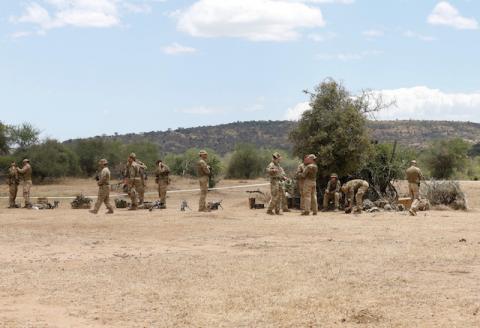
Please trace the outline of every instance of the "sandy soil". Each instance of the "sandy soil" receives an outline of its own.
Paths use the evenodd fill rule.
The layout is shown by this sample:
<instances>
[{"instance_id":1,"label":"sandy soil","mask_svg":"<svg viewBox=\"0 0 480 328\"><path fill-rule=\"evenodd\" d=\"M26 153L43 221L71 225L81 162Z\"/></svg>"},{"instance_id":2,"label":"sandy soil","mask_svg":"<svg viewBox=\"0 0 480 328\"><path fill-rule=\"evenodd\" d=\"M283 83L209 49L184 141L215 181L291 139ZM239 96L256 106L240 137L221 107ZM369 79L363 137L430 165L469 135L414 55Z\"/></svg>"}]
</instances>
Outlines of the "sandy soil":
<instances>
[{"instance_id":1,"label":"sandy soil","mask_svg":"<svg viewBox=\"0 0 480 328\"><path fill-rule=\"evenodd\" d=\"M112 216L101 214L95 217L84 210L71 210L67 201L62 201L62 208L53 211L5 210L6 200L0 202L0 327L336 327L480 327L480 200L480 183L467 182L462 184L468 195L472 210L468 212L430 211L411 218L404 213L383 213L355 215L323 213L316 217L300 217L298 212L272 217L261 211L247 210L247 195L244 190L212 192L208 198L223 201L224 209L213 213L179 212L180 200L187 199L192 208L196 209L197 197L195 193L171 195L167 210L129 212L121 209ZM74 195L79 192L95 194L94 181L70 180L58 185L34 187L35 195ZM195 182L180 180L175 183L176 189L197 187ZM226 181L222 185L235 185L252 182ZM5 195L7 189L2 185L0 195Z\"/></svg>"}]
</instances>

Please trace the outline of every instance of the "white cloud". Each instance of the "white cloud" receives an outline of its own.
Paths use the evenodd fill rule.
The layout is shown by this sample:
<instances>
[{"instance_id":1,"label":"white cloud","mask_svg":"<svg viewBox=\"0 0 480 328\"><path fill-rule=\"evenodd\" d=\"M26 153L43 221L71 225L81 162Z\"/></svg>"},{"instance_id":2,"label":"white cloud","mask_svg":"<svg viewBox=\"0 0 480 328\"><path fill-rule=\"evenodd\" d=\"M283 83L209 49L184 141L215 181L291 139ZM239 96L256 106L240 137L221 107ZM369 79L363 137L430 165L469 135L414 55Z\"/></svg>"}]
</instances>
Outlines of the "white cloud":
<instances>
[{"instance_id":1,"label":"white cloud","mask_svg":"<svg viewBox=\"0 0 480 328\"><path fill-rule=\"evenodd\" d=\"M370 29L362 32L362 35L369 39L372 39L384 36L384 31L376 29Z\"/></svg>"},{"instance_id":2,"label":"white cloud","mask_svg":"<svg viewBox=\"0 0 480 328\"><path fill-rule=\"evenodd\" d=\"M436 37L425 35L420 34L410 30L403 32L403 34L404 36L410 38L418 39L422 41L429 42L436 41L437 39Z\"/></svg>"},{"instance_id":3,"label":"white cloud","mask_svg":"<svg viewBox=\"0 0 480 328\"><path fill-rule=\"evenodd\" d=\"M308 38L315 42L324 42L335 39L338 36L334 33L332 32L329 32L325 33L313 33L308 35Z\"/></svg>"},{"instance_id":4,"label":"white cloud","mask_svg":"<svg viewBox=\"0 0 480 328\"><path fill-rule=\"evenodd\" d=\"M121 21L121 11L140 13L145 13L149 11L149 6L144 3L133 4L124 0L43 0L42 5L37 2L32 2L26 5L22 15L10 18L13 23L29 23L37 26L38 31L43 32L56 28L69 26L87 28L105 28L120 25Z\"/></svg>"},{"instance_id":5,"label":"white cloud","mask_svg":"<svg viewBox=\"0 0 480 328\"><path fill-rule=\"evenodd\" d=\"M309 102L301 102L303 103L299 103L293 107L288 109L284 117L287 120L296 120L300 119L303 113L307 110L311 109Z\"/></svg>"},{"instance_id":6,"label":"white cloud","mask_svg":"<svg viewBox=\"0 0 480 328\"><path fill-rule=\"evenodd\" d=\"M177 25L178 29L196 37L230 37L247 39L253 41L285 41L299 39L301 29L321 27L325 25L321 10L303 3L284 0L198 0L185 10L180 12Z\"/></svg>"},{"instance_id":7,"label":"white cloud","mask_svg":"<svg viewBox=\"0 0 480 328\"><path fill-rule=\"evenodd\" d=\"M440 25L449 26L458 29L478 29L478 22L473 18L469 18L461 16L461 15L457 8L456 8L446 1L442 1L436 5L432 12L428 17L427 22L433 25Z\"/></svg>"},{"instance_id":8,"label":"white cloud","mask_svg":"<svg viewBox=\"0 0 480 328\"><path fill-rule=\"evenodd\" d=\"M355 53L346 53L328 54L330 53L320 54L315 57L320 60L338 60L346 62L350 61L354 61L361 60L368 57L377 56L378 56L384 53L382 51L374 50L370 50L366 51L363 51Z\"/></svg>"},{"instance_id":9,"label":"white cloud","mask_svg":"<svg viewBox=\"0 0 480 328\"><path fill-rule=\"evenodd\" d=\"M375 115L379 119L389 120L402 119L446 120L465 121L472 121L479 122L480 102L480 92L464 93L450 93L424 86L415 86L417 87L382 90L377 90L372 93L379 95L380 93L385 102L395 101L396 105L382 111ZM308 102L300 103L286 111L285 118L291 120L298 120L305 110L310 109Z\"/></svg>"},{"instance_id":10,"label":"white cloud","mask_svg":"<svg viewBox=\"0 0 480 328\"><path fill-rule=\"evenodd\" d=\"M170 45L163 48L163 52L166 54L170 55L189 54L191 54L197 52L197 49L190 47L181 45L178 43L174 43Z\"/></svg>"}]
</instances>

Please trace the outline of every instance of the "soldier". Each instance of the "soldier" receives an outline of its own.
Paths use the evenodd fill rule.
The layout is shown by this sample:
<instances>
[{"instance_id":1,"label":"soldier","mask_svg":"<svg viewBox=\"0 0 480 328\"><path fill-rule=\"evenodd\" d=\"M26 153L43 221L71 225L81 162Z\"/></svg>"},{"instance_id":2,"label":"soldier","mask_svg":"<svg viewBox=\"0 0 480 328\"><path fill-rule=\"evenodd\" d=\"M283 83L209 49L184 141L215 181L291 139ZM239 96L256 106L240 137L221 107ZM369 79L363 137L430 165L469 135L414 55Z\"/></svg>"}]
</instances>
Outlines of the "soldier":
<instances>
[{"instance_id":1,"label":"soldier","mask_svg":"<svg viewBox=\"0 0 480 328\"><path fill-rule=\"evenodd\" d=\"M113 208L110 202L110 179L111 175L110 171L108 167L108 161L105 159L101 159L99 162L99 166L101 170L99 175L97 184L99 188L97 200L93 210L90 210L90 213L97 214L100 208L103 202L108 210L106 214L113 214L114 212Z\"/></svg>"},{"instance_id":2,"label":"soldier","mask_svg":"<svg viewBox=\"0 0 480 328\"><path fill-rule=\"evenodd\" d=\"M211 174L211 170L207 163L208 153L204 150L199 151L199 160L197 164L197 172L199 181L200 189L199 209L197 210L200 212L207 212L209 211L206 205L206 199L208 191L209 179Z\"/></svg>"},{"instance_id":3,"label":"soldier","mask_svg":"<svg viewBox=\"0 0 480 328\"><path fill-rule=\"evenodd\" d=\"M143 205L146 186L146 173L147 167L142 161L138 160L135 153L131 153L130 155L138 165L139 169L139 171L140 183L136 189L136 191L138 195L138 205Z\"/></svg>"},{"instance_id":4,"label":"soldier","mask_svg":"<svg viewBox=\"0 0 480 328\"><path fill-rule=\"evenodd\" d=\"M316 184L316 180L318 171L318 167L315 163L317 158L315 154L311 154L304 158L305 169L301 176L304 178L304 185L303 194L305 198L304 203L304 209L301 215L305 216L309 216L311 209L313 215L317 215L318 209L317 195Z\"/></svg>"},{"instance_id":5,"label":"soldier","mask_svg":"<svg viewBox=\"0 0 480 328\"><path fill-rule=\"evenodd\" d=\"M363 207L363 200L364 194L368 191L369 185L367 181L359 179L349 181L341 187L341 191L345 194L348 202L348 205L346 209L346 213L350 213L353 207L354 212L362 213ZM354 202L355 197L355 207L353 206Z\"/></svg>"},{"instance_id":6,"label":"soldier","mask_svg":"<svg viewBox=\"0 0 480 328\"><path fill-rule=\"evenodd\" d=\"M22 176L23 184L23 193L24 201L25 203L24 208L31 208L32 205L30 199L30 195L32 184L32 167L31 167L29 159L24 159L22 163L23 165L22 169L17 169L17 172Z\"/></svg>"},{"instance_id":7,"label":"soldier","mask_svg":"<svg viewBox=\"0 0 480 328\"><path fill-rule=\"evenodd\" d=\"M7 208L17 208L16 202L17 192L18 194L19 177L18 170L15 162L12 162L8 172L8 177L7 182L9 186L9 207Z\"/></svg>"},{"instance_id":8,"label":"soldier","mask_svg":"<svg viewBox=\"0 0 480 328\"><path fill-rule=\"evenodd\" d=\"M142 184L140 174L140 167L135 161L134 154L130 154L128 158L126 170L126 179L128 191L128 194L131 200L131 206L128 210L138 210L138 205L137 196L138 190L142 190Z\"/></svg>"},{"instance_id":9,"label":"soldier","mask_svg":"<svg viewBox=\"0 0 480 328\"><path fill-rule=\"evenodd\" d=\"M305 166L304 162L303 162L298 165L295 177L297 180L299 193L300 195L300 208L303 212L304 208L304 194L303 196L304 181L305 181L302 175L304 171L306 166ZM307 156L306 154L304 157L304 161Z\"/></svg>"},{"instance_id":10,"label":"soldier","mask_svg":"<svg viewBox=\"0 0 480 328\"><path fill-rule=\"evenodd\" d=\"M409 213L413 216L417 215L417 212L420 199L420 195L419 191L420 187L420 180L424 179L423 175L421 171L417 166L416 160L411 160L411 166L406 171L406 176L408 181L409 189L410 196L412 200L412 204Z\"/></svg>"},{"instance_id":11,"label":"soldier","mask_svg":"<svg viewBox=\"0 0 480 328\"><path fill-rule=\"evenodd\" d=\"M156 181L158 185L158 189L159 197L160 201L166 209L166 195L168 186L170 182L169 173L170 175L170 168L165 164L164 164L162 160L158 160L156 163L157 166L156 171Z\"/></svg>"},{"instance_id":12,"label":"soldier","mask_svg":"<svg viewBox=\"0 0 480 328\"><path fill-rule=\"evenodd\" d=\"M268 165L266 170L268 175L270 178L271 196L271 200L267 210L267 214L274 215L274 210L276 215L281 215L280 210L281 205L282 201L282 197L283 188L281 184L284 179L285 174L283 169L280 165L281 155L277 152L272 155L272 162Z\"/></svg>"},{"instance_id":13,"label":"soldier","mask_svg":"<svg viewBox=\"0 0 480 328\"><path fill-rule=\"evenodd\" d=\"M341 183L338 179L338 175L336 173L332 173L330 177L330 179L325 190L323 201L323 207L322 211L324 211L324 212L328 210L329 202L333 200L334 200L335 207L334 211L338 211L339 209Z\"/></svg>"}]
</instances>

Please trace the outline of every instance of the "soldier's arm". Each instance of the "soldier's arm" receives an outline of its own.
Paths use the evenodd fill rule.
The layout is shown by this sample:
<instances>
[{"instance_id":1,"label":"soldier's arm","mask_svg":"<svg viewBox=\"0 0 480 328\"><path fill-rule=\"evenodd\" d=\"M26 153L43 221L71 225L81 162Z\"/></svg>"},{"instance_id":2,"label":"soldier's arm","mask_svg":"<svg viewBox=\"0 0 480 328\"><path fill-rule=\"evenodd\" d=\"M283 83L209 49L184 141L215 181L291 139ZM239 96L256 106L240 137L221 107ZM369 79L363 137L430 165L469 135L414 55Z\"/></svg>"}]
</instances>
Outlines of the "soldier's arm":
<instances>
[{"instance_id":1,"label":"soldier's arm","mask_svg":"<svg viewBox=\"0 0 480 328\"><path fill-rule=\"evenodd\" d=\"M100 186L104 185L105 183L106 185L107 179L107 172L104 170L103 169L100 173L98 184Z\"/></svg>"},{"instance_id":2,"label":"soldier's arm","mask_svg":"<svg viewBox=\"0 0 480 328\"><path fill-rule=\"evenodd\" d=\"M201 166L202 170L205 175L210 175L211 171L209 167L205 161L201 161Z\"/></svg>"},{"instance_id":3,"label":"soldier's arm","mask_svg":"<svg viewBox=\"0 0 480 328\"><path fill-rule=\"evenodd\" d=\"M24 167L20 169L21 168L17 168L17 172L20 174L23 174L27 172L28 167L26 166L24 166Z\"/></svg>"}]
</instances>

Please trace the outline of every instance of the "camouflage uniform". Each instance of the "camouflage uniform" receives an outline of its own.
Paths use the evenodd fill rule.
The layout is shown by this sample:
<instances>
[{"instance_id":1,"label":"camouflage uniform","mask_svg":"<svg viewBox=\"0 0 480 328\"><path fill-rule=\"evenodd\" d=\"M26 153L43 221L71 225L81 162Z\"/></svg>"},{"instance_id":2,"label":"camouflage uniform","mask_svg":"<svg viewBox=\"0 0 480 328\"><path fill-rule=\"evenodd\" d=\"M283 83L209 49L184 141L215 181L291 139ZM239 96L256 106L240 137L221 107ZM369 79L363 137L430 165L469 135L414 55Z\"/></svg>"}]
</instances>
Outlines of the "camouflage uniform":
<instances>
[{"instance_id":1,"label":"camouflage uniform","mask_svg":"<svg viewBox=\"0 0 480 328\"><path fill-rule=\"evenodd\" d=\"M349 206L353 207L354 201L355 196L355 210L360 212L363 208L363 199L364 195L368 190L369 186L368 182L360 179L357 179L349 181L344 185L343 184L342 190L346 194L349 204Z\"/></svg>"},{"instance_id":2,"label":"camouflage uniform","mask_svg":"<svg viewBox=\"0 0 480 328\"><path fill-rule=\"evenodd\" d=\"M12 163L11 167L9 169L7 182L9 186L9 208L15 208L16 206L16 199L18 191L19 179L18 170L15 163Z\"/></svg>"},{"instance_id":3,"label":"camouflage uniform","mask_svg":"<svg viewBox=\"0 0 480 328\"><path fill-rule=\"evenodd\" d=\"M415 215L419 205L420 197L419 191L420 187L420 182L423 178L421 170L416 166L416 162L412 161L412 166L406 170L406 176L408 181L409 189L409 193L412 200L412 204L409 212L413 215Z\"/></svg>"},{"instance_id":4,"label":"camouflage uniform","mask_svg":"<svg viewBox=\"0 0 480 328\"><path fill-rule=\"evenodd\" d=\"M280 214L280 210L282 201L282 196L283 188L281 184L284 177L284 171L281 167L278 162L272 161L266 168L267 173L270 178L271 200L268 206L267 213L272 215L274 210L276 214ZM274 159L280 159L280 154L274 154Z\"/></svg>"},{"instance_id":5,"label":"camouflage uniform","mask_svg":"<svg viewBox=\"0 0 480 328\"><path fill-rule=\"evenodd\" d=\"M138 194L138 197L139 205L143 205L144 201L146 185L146 174L147 166L142 162L136 159L135 162L138 164L139 168L139 174L141 183L140 184L136 190Z\"/></svg>"},{"instance_id":6,"label":"camouflage uniform","mask_svg":"<svg viewBox=\"0 0 480 328\"><path fill-rule=\"evenodd\" d=\"M101 171L99 175L99 179L97 183L99 187L98 196L96 203L92 212L92 213L97 214L103 202L108 210L107 214L112 214L114 211L113 207L110 202L110 182L111 174L109 168L106 166L107 162L106 160L101 160L100 163L104 166Z\"/></svg>"},{"instance_id":7,"label":"camouflage uniform","mask_svg":"<svg viewBox=\"0 0 480 328\"><path fill-rule=\"evenodd\" d=\"M170 168L162 162L160 161L157 166L156 173L156 179L158 186L158 190L160 202L165 206L166 206L166 199L167 189L170 182L169 173L170 175Z\"/></svg>"},{"instance_id":8,"label":"camouflage uniform","mask_svg":"<svg viewBox=\"0 0 480 328\"><path fill-rule=\"evenodd\" d=\"M305 180L302 175L306 167L304 163L301 163L298 167L295 176L297 180L299 193L300 193L300 209L303 210L304 210L304 196L303 192L304 186L304 182Z\"/></svg>"},{"instance_id":9,"label":"camouflage uniform","mask_svg":"<svg viewBox=\"0 0 480 328\"><path fill-rule=\"evenodd\" d=\"M127 163L126 172L126 177L128 190L128 194L131 200L131 209L133 210L137 209L138 205L137 197L138 189L142 190L142 184L140 176L140 168L138 164L134 161Z\"/></svg>"},{"instance_id":10,"label":"camouflage uniform","mask_svg":"<svg viewBox=\"0 0 480 328\"><path fill-rule=\"evenodd\" d=\"M204 158L200 158L197 164L197 171L199 182L200 189L199 210L201 212L208 211L206 204L206 199L208 191L209 179L211 173L210 168ZM204 151L200 151L199 155L204 155L208 154Z\"/></svg>"},{"instance_id":11,"label":"camouflage uniform","mask_svg":"<svg viewBox=\"0 0 480 328\"><path fill-rule=\"evenodd\" d=\"M323 210L325 211L328 209L329 203L333 198L335 206L335 210L339 210L340 194L341 183L338 179L338 176L332 174L331 178L328 183L325 192L323 200Z\"/></svg>"},{"instance_id":12,"label":"camouflage uniform","mask_svg":"<svg viewBox=\"0 0 480 328\"><path fill-rule=\"evenodd\" d=\"M30 195L32 184L32 168L29 162L30 161L26 159L23 161L23 165L22 169L17 169L18 173L22 176L23 184L23 194L25 205L25 207L31 207Z\"/></svg>"},{"instance_id":13,"label":"camouflage uniform","mask_svg":"<svg viewBox=\"0 0 480 328\"><path fill-rule=\"evenodd\" d=\"M315 216L318 211L317 193L316 186L316 180L318 171L318 167L315 163L311 163L306 165L305 169L302 175L304 178L304 185L303 194L305 198L304 203L304 209L301 215L309 215L310 211L311 210ZM316 157L312 155L311 159L316 159Z\"/></svg>"}]
</instances>

